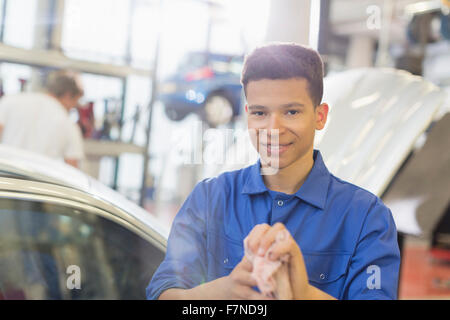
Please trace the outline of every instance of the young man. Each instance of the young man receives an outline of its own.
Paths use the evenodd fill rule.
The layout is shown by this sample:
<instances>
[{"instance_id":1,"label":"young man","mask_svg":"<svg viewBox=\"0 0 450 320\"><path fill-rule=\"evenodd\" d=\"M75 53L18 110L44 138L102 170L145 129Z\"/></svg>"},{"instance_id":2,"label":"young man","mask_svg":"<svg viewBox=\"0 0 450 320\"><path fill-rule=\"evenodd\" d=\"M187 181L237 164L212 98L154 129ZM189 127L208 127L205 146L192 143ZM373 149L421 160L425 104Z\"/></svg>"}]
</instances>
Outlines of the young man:
<instances>
[{"instance_id":1,"label":"young man","mask_svg":"<svg viewBox=\"0 0 450 320\"><path fill-rule=\"evenodd\" d=\"M313 149L315 130L323 129L327 120L328 104L321 103L323 90L323 64L317 52L295 44L272 44L255 50L246 59L241 80L247 97L248 128L257 132L252 141L260 154L260 159L252 166L199 182L174 219L169 239L166 256L147 288L147 298L155 299L266 299L255 289L256 281L251 277L252 265L244 255L243 240L248 236L247 244L252 251L264 256L274 241L280 230L288 230L288 239L271 248L270 257L273 261L285 254L290 254L289 277L294 299L396 299L400 258L395 225L390 211L378 197L329 173L318 150ZM264 169L275 169L269 174L261 175ZM267 135L261 134L266 129Z\"/></svg>"},{"instance_id":2,"label":"young man","mask_svg":"<svg viewBox=\"0 0 450 320\"><path fill-rule=\"evenodd\" d=\"M78 74L63 70L50 73L46 85L46 92L28 92L5 97L0 102L0 143L42 154L52 158L63 160L70 165L78 167L79 161L84 158L83 141L80 128L69 118L69 111L77 105L79 100L83 95L83 89Z\"/></svg>"}]
</instances>

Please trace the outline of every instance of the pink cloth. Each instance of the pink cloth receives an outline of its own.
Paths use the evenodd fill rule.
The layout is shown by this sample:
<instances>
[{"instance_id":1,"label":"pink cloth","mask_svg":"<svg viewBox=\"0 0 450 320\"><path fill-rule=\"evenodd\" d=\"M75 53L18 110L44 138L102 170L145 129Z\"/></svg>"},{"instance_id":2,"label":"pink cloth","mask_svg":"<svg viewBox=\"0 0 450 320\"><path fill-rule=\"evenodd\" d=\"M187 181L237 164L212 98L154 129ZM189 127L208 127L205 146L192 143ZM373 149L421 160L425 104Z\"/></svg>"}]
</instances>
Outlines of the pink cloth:
<instances>
[{"instance_id":1,"label":"pink cloth","mask_svg":"<svg viewBox=\"0 0 450 320\"><path fill-rule=\"evenodd\" d=\"M251 276L256 280L258 288L265 296L283 300L289 300L293 298L292 290L290 285L289 272L289 254L284 255L275 261L269 260L268 254L275 243L286 240L287 238L285 231L280 231L277 235L275 241L267 251L264 257L255 254L247 247L247 238L244 239L244 244L245 254L249 260L253 265L253 270Z\"/></svg>"}]
</instances>

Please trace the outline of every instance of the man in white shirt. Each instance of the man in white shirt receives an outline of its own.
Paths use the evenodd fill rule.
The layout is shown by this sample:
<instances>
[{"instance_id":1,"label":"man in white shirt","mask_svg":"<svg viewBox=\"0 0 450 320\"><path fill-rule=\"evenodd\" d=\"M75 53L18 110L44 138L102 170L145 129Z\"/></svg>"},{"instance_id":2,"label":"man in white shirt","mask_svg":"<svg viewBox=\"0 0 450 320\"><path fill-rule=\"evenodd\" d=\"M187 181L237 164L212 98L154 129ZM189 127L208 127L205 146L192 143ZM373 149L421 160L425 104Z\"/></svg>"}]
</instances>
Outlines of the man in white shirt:
<instances>
[{"instance_id":1,"label":"man in white shirt","mask_svg":"<svg viewBox=\"0 0 450 320\"><path fill-rule=\"evenodd\" d=\"M77 105L84 92L78 74L68 71L60 70L49 75L46 85L46 91L41 93L23 93L5 97L0 100L0 143L24 149L62 160L71 165L78 167L80 162L84 157L82 134L80 129L69 117L69 111Z\"/></svg>"}]
</instances>

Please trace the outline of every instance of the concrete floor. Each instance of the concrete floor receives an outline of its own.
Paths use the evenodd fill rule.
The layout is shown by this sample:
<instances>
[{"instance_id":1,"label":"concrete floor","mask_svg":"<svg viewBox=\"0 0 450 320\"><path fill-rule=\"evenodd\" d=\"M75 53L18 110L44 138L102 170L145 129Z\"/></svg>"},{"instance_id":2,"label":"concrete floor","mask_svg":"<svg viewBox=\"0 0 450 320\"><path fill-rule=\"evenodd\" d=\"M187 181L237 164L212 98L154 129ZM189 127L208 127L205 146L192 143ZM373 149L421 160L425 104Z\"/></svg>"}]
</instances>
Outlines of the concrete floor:
<instances>
[{"instance_id":1,"label":"concrete floor","mask_svg":"<svg viewBox=\"0 0 450 320\"><path fill-rule=\"evenodd\" d=\"M399 299L403 300L416 299L422 300L429 299L441 299L450 300L450 262L435 259L431 254L428 242L420 239L409 237L405 237L404 250L402 259L401 274L399 290Z\"/></svg>"}]
</instances>

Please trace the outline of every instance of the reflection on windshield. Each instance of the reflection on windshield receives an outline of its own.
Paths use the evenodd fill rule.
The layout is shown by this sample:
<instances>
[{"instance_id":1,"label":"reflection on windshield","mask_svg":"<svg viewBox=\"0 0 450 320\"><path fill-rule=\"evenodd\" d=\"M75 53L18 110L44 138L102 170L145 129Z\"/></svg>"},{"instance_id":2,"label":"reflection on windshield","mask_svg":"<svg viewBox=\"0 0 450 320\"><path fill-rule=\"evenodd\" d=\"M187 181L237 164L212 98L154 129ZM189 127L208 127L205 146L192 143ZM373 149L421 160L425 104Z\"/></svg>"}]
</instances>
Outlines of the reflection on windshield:
<instances>
[{"instance_id":1,"label":"reflection on windshield","mask_svg":"<svg viewBox=\"0 0 450 320\"><path fill-rule=\"evenodd\" d=\"M90 213L47 203L31 202L7 199L0 199L0 299L145 299L145 288L164 257L164 253L149 243L120 225L104 218ZM67 281L72 274L67 270L70 266L78 266L80 271L80 289L70 288Z\"/></svg>"}]
</instances>

